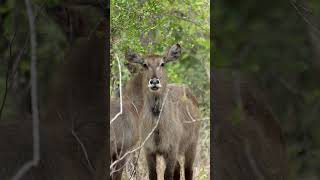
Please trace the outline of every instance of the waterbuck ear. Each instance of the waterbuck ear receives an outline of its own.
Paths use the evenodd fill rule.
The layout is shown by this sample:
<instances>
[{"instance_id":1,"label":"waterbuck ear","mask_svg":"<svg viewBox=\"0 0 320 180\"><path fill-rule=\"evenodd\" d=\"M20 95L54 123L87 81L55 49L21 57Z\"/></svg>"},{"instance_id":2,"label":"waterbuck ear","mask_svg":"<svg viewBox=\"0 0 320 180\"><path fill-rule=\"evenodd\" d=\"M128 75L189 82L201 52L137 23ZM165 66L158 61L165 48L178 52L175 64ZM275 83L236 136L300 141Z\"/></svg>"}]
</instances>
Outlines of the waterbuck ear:
<instances>
[{"instance_id":1,"label":"waterbuck ear","mask_svg":"<svg viewBox=\"0 0 320 180\"><path fill-rule=\"evenodd\" d=\"M166 56L165 55L165 60L166 64L168 62L177 60L180 57L181 53L181 46L178 44L176 44L172 46L169 50Z\"/></svg>"},{"instance_id":2,"label":"waterbuck ear","mask_svg":"<svg viewBox=\"0 0 320 180\"><path fill-rule=\"evenodd\" d=\"M135 63L142 64L144 63L144 59L142 57L135 53L130 49L126 52L125 57L128 61L130 63Z\"/></svg>"},{"instance_id":3,"label":"waterbuck ear","mask_svg":"<svg viewBox=\"0 0 320 180\"><path fill-rule=\"evenodd\" d=\"M124 63L125 67L128 69L131 74L133 74L139 71L140 65L139 64L131 63Z\"/></svg>"}]
</instances>

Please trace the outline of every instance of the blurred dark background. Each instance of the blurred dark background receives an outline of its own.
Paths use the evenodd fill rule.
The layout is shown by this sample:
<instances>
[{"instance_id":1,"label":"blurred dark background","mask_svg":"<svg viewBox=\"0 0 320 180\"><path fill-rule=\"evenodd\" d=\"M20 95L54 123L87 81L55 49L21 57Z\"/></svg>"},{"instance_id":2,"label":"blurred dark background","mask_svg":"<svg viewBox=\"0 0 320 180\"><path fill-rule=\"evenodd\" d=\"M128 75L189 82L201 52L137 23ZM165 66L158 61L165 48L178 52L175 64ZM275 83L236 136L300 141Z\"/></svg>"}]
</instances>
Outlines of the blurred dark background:
<instances>
[{"instance_id":1,"label":"blurred dark background","mask_svg":"<svg viewBox=\"0 0 320 180\"><path fill-rule=\"evenodd\" d=\"M261 90L258 94L263 93L266 98L265 105L269 107L273 113L283 132L289 164L288 169L289 179L310 179L315 180L320 178L320 54L320 1L314 0L257 1L251 0L238 1L234 0L214 1L211 11L213 40L213 57L212 61L216 70L227 69L231 72L238 72L254 80L256 86ZM259 145L263 147L264 143Z\"/></svg>"},{"instance_id":2,"label":"blurred dark background","mask_svg":"<svg viewBox=\"0 0 320 180\"><path fill-rule=\"evenodd\" d=\"M86 37L90 40L90 37L100 33L100 37L104 30L97 31L102 22L103 8L106 8L106 2L97 0L34 0L29 2L31 2L35 19L35 25L37 36L38 77L39 81L39 90L40 107L45 110L48 89L50 81L59 64L65 62L65 56L69 48L73 46L78 37ZM30 40L28 18L24 0L19 1L13 0L0 0L0 84L1 101L4 96L6 87L6 74L9 70L9 77L8 82L10 89L5 103L6 107L3 111L3 116L1 120L15 118L16 115L26 114L30 113L29 80L30 76Z\"/></svg>"},{"instance_id":3,"label":"blurred dark background","mask_svg":"<svg viewBox=\"0 0 320 180\"><path fill-rule=\"evenodd\" d=\"M21 180L48 180L52 179L79 180L94 179L96 169L107 170L100 173L104 175L108 171L107 164L108 150L107 122L107 94L106 90L108 85L106 76L107 62L105 50L109 45L106 35L109 23L106 18L107 10L107 1L96 0L0 0L0 7L0 179L6 180L18 174L25 163L29 162L40 154L40 161L31 161L34 166L25 173ZM33 123L31 105L31 79L30 74L35 71L30 68L31 56L30 37L32 33L36 34L36 45L37 71L38 93L34 97L38 97L40 124L38 129ZM34 31L29 30L29 22L32 17L27 11L26 2L28 2L34 15ZM32 137L40 137L39 143L40 153L35 152L37 141Z\"/></svg>"}]
</instances>

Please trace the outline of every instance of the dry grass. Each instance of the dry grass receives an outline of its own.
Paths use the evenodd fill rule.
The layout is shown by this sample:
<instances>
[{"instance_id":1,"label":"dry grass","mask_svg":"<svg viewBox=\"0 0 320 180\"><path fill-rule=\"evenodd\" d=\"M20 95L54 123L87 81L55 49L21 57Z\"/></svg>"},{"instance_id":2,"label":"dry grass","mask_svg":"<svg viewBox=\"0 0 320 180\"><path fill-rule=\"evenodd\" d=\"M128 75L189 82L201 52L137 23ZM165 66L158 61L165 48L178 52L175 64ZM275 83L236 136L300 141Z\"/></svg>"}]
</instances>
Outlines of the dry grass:
<instances>
[{"instance_id":1,"label":"dry grass","mask_svg":"<svg viewBox=\"0 0 320 180\"><path fill-rule=\"evenodd\" d=\"M210 178L209 173L210 175L210 125L209 127L210 121L208 120L202 122L198 144L198 151L196 159L194 165L194 180L209 180ZM125 168L122 179L125 180L148 180L148 171L146 161L144 154L143 149L142 149L139 157L139 151L135 152L131 157ZM157 157L157 171L159 180L164 180L163 176L165 167L164 161L162 157ZM184 161L184 160L180 157L179 161L182 166ZM184 180L184 173L182 169L181 172L182 175L181 180Z\"/></svg>"}]
</instances>

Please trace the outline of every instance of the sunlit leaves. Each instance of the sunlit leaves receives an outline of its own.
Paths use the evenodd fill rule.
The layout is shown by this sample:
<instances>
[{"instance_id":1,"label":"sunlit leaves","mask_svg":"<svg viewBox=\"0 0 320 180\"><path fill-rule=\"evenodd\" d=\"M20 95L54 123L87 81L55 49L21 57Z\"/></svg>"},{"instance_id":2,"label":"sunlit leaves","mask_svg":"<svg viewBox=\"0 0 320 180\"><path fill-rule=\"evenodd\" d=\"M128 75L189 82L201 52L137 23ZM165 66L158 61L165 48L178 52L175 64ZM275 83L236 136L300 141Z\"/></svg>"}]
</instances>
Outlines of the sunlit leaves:
<instances>
[{"instance_id":1,"label":"sunlit leaves","mask_svg":"<svg viewBox=\"0 0 320 180\"><path fill-rule=\"evenodd\" d=\"M135 51L142 54L154 53L159 54L164 54L173 43L180 43L183 48L183 56L180 63L171 65L166 67L171 82L188 84L192 81L194 86L200 87L209 82L205 71L205 67L209 68L210 62L209 47L210 49L209 30L209 1L135 1L131 0L127 1L121 1L111 0L111 39L112 51L111 55L115 52L125 62L123 58L124 53L129 47ZM189 79L187 72L193 75L194 79ZM123 77L126 79L128 74ZM118 71L113 68L114 72Z\"/></svg>"}]
</instances>

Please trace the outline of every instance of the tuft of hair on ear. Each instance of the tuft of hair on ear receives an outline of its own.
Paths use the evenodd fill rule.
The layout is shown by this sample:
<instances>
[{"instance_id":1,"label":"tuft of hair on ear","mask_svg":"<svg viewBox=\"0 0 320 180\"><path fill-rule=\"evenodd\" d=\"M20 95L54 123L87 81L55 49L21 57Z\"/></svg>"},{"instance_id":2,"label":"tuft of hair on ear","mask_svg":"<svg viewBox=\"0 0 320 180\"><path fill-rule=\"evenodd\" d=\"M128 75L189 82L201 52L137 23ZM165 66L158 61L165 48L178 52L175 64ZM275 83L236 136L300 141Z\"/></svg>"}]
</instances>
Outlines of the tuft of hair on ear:
<instances>
[{"instance_id":1,"label":"tuft of hair on ear","mask_svg":"<svg viewBox=\"0 0 320 180\"><path fill-rule=\"evenodd\" d=\"M143 58L139 56L139 55L134 52L129 48L125 54L125 58L127 59L129 63L134 63L143 64L144 62Z\"/></svg>"},{"instance_id":2,"label":"tuft of hair on ear","mask_svg":"<svg viewBox=\"0 0 320 180\"><path fill-rule=\"evenodd\" d=\"M179 56L180 58L181 52L181 48L180 44L174 44L169 50L165 58L165 62L168 62L178 60Z\"/></svg>"}]
</instances>

